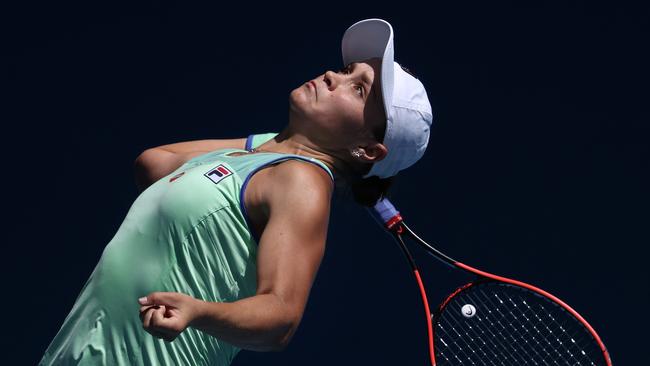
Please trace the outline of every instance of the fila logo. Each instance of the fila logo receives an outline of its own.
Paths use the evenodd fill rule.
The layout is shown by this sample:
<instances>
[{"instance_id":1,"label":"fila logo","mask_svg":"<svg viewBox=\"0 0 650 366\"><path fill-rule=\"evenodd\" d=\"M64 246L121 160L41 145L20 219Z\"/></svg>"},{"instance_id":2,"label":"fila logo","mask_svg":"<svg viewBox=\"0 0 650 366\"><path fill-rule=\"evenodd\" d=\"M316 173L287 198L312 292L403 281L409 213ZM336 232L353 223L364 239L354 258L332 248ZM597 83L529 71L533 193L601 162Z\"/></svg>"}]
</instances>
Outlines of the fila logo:
<instances>
[{"instance_id":1,"label":"fila logo","mask_svg":"<svg viewBox=\"0 0 650 366\"><path fill-rule=\"evenodd\" d=\"M214 182L215 184L218 183L225 178L233 174L231 170L223 165L224 164L221 164L204 174L204 175Z\"/></svg>"}]
</instances>

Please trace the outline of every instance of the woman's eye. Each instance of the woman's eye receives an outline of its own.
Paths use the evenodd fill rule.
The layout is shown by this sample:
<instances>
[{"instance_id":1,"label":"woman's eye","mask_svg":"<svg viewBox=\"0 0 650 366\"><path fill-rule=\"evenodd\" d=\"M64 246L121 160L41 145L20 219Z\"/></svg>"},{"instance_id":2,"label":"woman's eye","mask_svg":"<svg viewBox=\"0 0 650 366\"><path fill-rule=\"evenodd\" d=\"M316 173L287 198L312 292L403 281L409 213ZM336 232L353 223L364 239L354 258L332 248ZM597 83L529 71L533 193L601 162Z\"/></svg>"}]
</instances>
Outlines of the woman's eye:
<instances>
[{"instance_id":1,"label":"woman's eye","mask_svg":"<svg viewBox=\"0 0 650 366\"><path fill-rule=\"evenodd\" d=\"M359 95L362 96L363 96L363 87L359 85L355 86L355 87L357 90Z\"/></svg>"}]
</instances>

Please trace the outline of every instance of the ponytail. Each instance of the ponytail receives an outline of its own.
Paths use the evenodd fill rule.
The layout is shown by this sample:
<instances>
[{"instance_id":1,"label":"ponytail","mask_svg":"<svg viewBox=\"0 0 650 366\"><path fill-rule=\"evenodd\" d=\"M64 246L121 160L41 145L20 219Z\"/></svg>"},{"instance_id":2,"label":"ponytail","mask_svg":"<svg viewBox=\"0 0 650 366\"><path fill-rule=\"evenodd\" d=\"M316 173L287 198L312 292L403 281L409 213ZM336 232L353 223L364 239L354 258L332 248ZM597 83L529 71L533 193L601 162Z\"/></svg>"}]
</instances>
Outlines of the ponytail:
<instances>
[{"instance_id":1,"label":"ponytail","mask_svg":"<svg viewBox=\"0 0 650 366\"><path fill-rule=\"evenodd\" d=\"M350 183L350 188L354 201L362 206L373 207L378 200L383 197L386 197L389 189L393 183L394 177L382 178L375 176L367 178L362 178Z\"/></svg>"}]
</instances>

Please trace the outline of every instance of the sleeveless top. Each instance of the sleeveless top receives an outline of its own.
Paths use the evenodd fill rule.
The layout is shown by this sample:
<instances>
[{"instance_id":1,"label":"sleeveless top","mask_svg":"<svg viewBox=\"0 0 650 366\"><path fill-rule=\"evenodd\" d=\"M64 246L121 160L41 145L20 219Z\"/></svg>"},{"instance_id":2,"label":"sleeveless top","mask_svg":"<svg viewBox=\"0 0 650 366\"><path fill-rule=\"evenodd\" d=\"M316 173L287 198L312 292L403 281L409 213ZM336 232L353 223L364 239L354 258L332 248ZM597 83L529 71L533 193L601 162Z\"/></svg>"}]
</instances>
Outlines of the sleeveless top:
<instances>
[{"instance_id":1,"label":"sleeveless top","mask_svg":"<svg viewBox=\"0 0 650 366\"><path fill-rule=\"evenodd\" d=\"M228 343L190 327L169 343L144 331L140 318L138 298L157 291L184 293L199 299L214 302L230 302L255 295L257 241L249 224L243 198L246 186L253 174L270 165L291 159L297 159L318 165L332 177L332 173L325 164L316 159L295 155L272 153L260 153L229 156L230 153L245 151L240 149L223 149L195 157L149 187L136 198L117 232L105 248L99 261L78 296L70 312L38 365L229 365L240 349ZM245 149L256 147L277 134L249 135Z\"/></svg>"}]
</instances>

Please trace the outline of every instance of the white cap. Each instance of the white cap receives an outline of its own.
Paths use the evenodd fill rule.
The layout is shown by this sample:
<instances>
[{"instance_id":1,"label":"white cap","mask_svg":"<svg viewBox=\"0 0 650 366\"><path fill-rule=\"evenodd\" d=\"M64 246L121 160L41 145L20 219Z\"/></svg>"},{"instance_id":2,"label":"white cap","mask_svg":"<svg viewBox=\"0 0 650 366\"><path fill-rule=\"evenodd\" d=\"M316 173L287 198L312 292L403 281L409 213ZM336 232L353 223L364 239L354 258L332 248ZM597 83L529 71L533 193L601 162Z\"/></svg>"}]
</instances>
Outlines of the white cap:
<instances>
[{"instance_id":1,"label":"white cap","mask_svg":"<svg viewBox=\"0 0 650 366\"><path fill-rule=\"evenodd\" d=\"M367 19L355 23L346 30L342 40L342 54L344 65L365 60L371 58L381 58L381 86L384 108L387 118L385 135L383 143L388 148L388 154L384 159L374 164L369 172L363 177L377 176L381 178L385 178L396 175L400 171L410 166L422 157L427 146L433 117L431 107L423 84L417 79L403 70L399 64L394 61L393 34L392 26L387 22L381 19Z\"/></svg>"}]
</instances>

